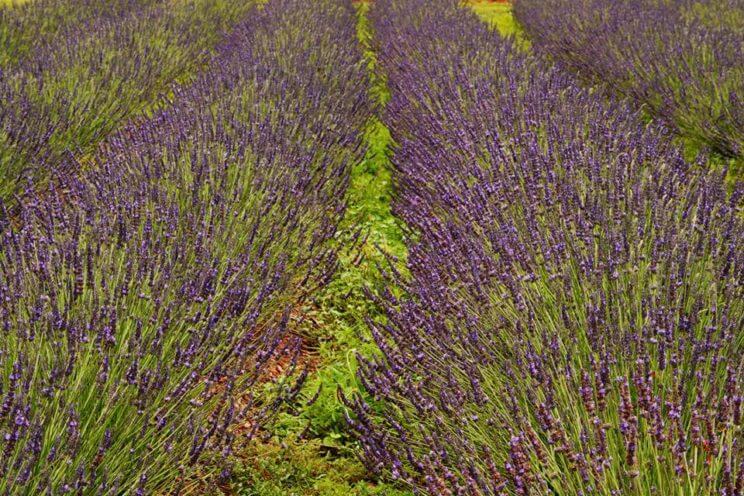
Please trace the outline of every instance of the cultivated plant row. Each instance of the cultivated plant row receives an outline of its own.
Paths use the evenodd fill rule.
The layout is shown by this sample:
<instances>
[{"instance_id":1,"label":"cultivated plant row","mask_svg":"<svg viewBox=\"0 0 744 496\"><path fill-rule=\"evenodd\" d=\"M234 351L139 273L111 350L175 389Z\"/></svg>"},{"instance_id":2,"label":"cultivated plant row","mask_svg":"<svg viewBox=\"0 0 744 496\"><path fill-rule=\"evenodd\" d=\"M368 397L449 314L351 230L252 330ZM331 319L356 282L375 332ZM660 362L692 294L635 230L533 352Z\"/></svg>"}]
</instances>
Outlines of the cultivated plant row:
<instances>
[{"instance_id":1,"label":"cultivated plant row","mask_svg":"<svg viewBox=\"0 0 744 496\"><path fill-rule=\"evenodd\" d=\"M168 95L170 83L177 78L186 78L206 60L205 55L219 40L223 31L243 16L252 2L225 2L221 0L177 0L162 2L147 0L82 1L40 0L0 10L0 102L0 199L16 204L16 198L35 183L46 181L55 170L72 167L66 159L69 152L79 155L91 152L95 144L126 122L152 109Z\"/></svg>"},{"instance_id":2,"label":"cultivated plant row","mask_svg":"<svg viewBox=\"0 0 744 496\"><path fill-rule=\"evenodd\" d=\"M391 276L390 291L378 299L385 318L371 319L370 327L380 354L360 359L359 377L374 400L346 399L353 412L349 422L360 438L367 467L409 485L416 493L441 495L550 494L572 495L699 494L741 495L744 488L744 449L742 423L744 384L744 234L741 211L744 186L740 182L728 196L722 173L686 160L665 127L648 123L632 104L610 97L602 89L585 90L568 74L521 50L491 31L457 1L376 0L370 14L377 35L380 64L393 94L384 116L397 146L393 158L398 186L394 209L412 231L407 276Z\"/></svg>"},{"instance_id":3,"label":"cultivated plant row","mask_svg":"<svg viewBox=\"0 0 744 496\"><path fill-rule=\"evenodd\" d=\"M742 158L744 152L744 0L684 0L666 1L644 0L617 1L609 0L515 0L514 14L530 36L538 50L551 56L562 65L588 79L605 83L618 92L627 96L699 147L707 147L725 156Z\"/></svg>"},{"instance_id":4,"label":"cultivated plant row","mask_svg":"<svg viewBox=\"0 0 744 496\"><path fill-rule=\"evenodd\" d=\"M355 39L355 11L349 2L278 0L248 12L209 58L207 67L192 83L174 87L172 101L149 118L126 124L81 160L67 157L70 174L60 170L46 183L35 183L16 213L3 210L0 257L0 491L5 494L144 494L185 491L214 469L217 477L228 478L232 452L257 435L285 400L295 395L304 375L297 366L298 342L286 329L292 313L305 294L326 283L336 266L336 250L329 244L345 208L344 199L351 165L362 159L361 132L368 115L365 67ZM116 84L108 86L118 98L115 109L138 102L141 88L175 69L167 65L184 55L167 50L153 58L141 53L144 80L122 76L134 94ZM118 35L156 27L132 16L131 24L112 21L111 54L104 50L107 61L134 54ZM119 78L115 65L94 72L104 78ZM205 40L198 22L186 36ZM79 136L81 127L53 127ZM93 47L93 39L70 42ZM114 114L96 114L108 124ZM185 10L175 17L193 22ZM209 469L198 464L208 455Z\"/></svg>"}]
</instances>

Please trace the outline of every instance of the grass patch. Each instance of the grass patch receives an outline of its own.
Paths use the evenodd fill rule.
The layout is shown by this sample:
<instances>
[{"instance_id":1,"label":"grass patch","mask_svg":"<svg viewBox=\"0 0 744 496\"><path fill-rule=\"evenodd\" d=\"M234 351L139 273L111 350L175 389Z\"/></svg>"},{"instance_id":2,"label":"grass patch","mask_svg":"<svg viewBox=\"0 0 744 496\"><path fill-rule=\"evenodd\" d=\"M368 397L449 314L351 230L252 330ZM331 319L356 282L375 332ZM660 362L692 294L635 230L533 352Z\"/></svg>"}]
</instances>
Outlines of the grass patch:
<instances>
[{"instance_id":1,"label":"grass patch","mask_svg":"<svg viewBox=\"0 0 744 496\"><path fill-rule=\"evenodd\" d=\"M511 4L506 2L496 2L488 0L476 0L467 2L476 14L493 28L497 29L503 36L513 36L521 37L522 31L520 27L513 16Z\"/></svg>"}]
</instances>

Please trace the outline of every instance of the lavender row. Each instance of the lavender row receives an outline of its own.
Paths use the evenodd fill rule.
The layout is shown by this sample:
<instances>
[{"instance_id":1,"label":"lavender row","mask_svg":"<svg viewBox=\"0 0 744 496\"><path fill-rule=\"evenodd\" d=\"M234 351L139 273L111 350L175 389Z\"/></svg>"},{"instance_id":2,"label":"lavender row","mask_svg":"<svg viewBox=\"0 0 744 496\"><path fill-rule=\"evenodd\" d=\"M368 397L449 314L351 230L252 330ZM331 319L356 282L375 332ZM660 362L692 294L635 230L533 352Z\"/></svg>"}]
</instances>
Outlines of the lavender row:
<instances>
[{"instance_id":1,"label":"lavender row","mask_svg":"<svg viewBox=\"0 0 744 496\"><path fill-rule=\"evenodd\" d=\"M368 468L409 485L418 494L449 495L618 494L741 494L744 482L744 445L742 441L742 400L744 390L744 228L740 211L744 188L740 182L728 197L722 174L709 172L703 163L688 163L664 127L648 124L631 105L579 87L570 76L498 37L455 1L377 0L370 13L378 37L380 62L392 94L385 119L395 141L396 213L412 230L407 276L391 274L391 289L377 300L386 317L369 322L379 355L360 357L359 377L375 401L347 398L353 414L348 420L360 439Z\"/></svg>"},{"instance_id":2,"label":"lavender row","mask_svg":"<svg viewBox=\"0 0 744 496\"><path fill-rule=\"evenodd\" d=\"M140 115L151 106L168 96L172 82L204 62L206 54L221 38L224 31L244 14L251 2L226 3L220 0L179 0L177 9L168 4L143 0L113 0L105 3L71 2L44 0L0 11L10 25L16 23L18 32L27 36L38 35L38 39L24 51L16 47L15 61L0 67L0 180L0 195L6 202L23 192L31 184L48 179L53 170L60 168L68 154L85 155L102 139L127 121ZM24 21L50 15L42 24ZM72 19L79 11L81 19Z\"/></svg>"},{"instance_id":3,"label":"lavender row","mask_svg":"<svg viewBox=\"0 0 744 496\"><path fill-rule=\"evenodd\" d=\"M638 0L618 2L610 0L550 0L546 1L516 0L514 7L515 15L533 39L537 48L553 57L561 64L591 80L604 82L622 94L627 95L698 146L708 147L727 156L744 157L744 30L744 0L680 0L669 2Z\"/></svg>"},{"instance_id":4,"label":"lavender row","mask_svg":"<svg viewBox=\"0 0 744 496\"><path fill-rule=\"evenodd\" d=\"M76 36L75 31L84 31L92 24L104 18L113 19L134 11L141 11L144 7L155 5L155 0L110 0L106 2L91 0L80 0L65 2L57 0L35 0L31 2L13 3L0 9L0 45L3 49L0 55L0 68L26 61L34 56L36 50L44 46L49 47L62 42L68 36Z\"/></svg>"},{"instance_id":5,"label":"lavender row","mask_svg":"<svg viewBox=\"0 0 744 496\"><path fill-rule=\"evenodd\" d=\"M345 209L344 200L351 165L363 157L361 130L369 113L363 59L355 42L355 13L349 1L323 0L309 5L302 0L276 0L250 12L212 57L208 70L192 84L175 90L174 103L148 120L122 128L97 149L86 174L59 177L25 202L17 220L3 216L0 257L0 491L4 494L179 494L194 482L193 475L208 476L198 462L208 455L220 478L229 478L232 450L258 435L287 399L295 395L304 375L297 365L298 342L287 331L287 319L306 293L325 283L335 268L336 254L329 242Z\"/></svg>"}]
</instances>

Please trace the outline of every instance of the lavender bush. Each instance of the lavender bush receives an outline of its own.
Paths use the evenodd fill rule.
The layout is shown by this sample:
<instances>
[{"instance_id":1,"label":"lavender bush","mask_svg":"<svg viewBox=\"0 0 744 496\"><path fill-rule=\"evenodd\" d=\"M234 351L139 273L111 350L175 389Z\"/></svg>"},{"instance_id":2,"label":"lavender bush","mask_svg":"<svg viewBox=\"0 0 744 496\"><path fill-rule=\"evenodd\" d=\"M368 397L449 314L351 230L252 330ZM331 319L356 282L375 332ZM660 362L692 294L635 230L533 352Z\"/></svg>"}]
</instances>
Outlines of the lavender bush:
<instances>
[{"instance_id":1,"label":"lavender bush","mask_svg":"<svg viewBox=\"0 0 744 496\"><path fill-rule=\"evenodd\" d=\"M451 495L536 494L587 495L741 494L744 489L744 446L742 432L742 399L744 390L744 226L741 219L742 183L727 197L722 172L710 172L704 163L688 163L665 127L644 124L643 116L626 103L581 88L565 73L523 52L488 29L456 1L377 0L370 13L379 39L380 62L393 94L385 117L397 146L393 159L397 178L396 213L411 227L410 277L390 274L396 284L377 298L386 318L369 320L380 355L360 358L360 379L375 401L347 398L354 415L348 419L363 445L363 457L370 469L407 484L419 494Z\"/></svg>"},{"instance_id":2,"label":"lavender bush","mask_svg":"<svg viewBox=\"0 0 744 496\"><path fill-rule=\"evenodd\" d=\"M744 14L744 0L678 0L669 2L650 0L613 1L609 0L515 0L514 13L534 41L537 48L551 55L559 62L584 77L604 82L619 92L631 98L697 145L708 147L726 156L744 157Z\"/></svg>"},{"instance_id":3,"label":"lavender bush","mask_svg":"<svg viewBox=\"0 0 744 496\"><path fill-rule=\"evenodd\" d=\"M69 152L84 156L98 142L127 121L140 115L168 93L173 80L205 61L206 51L221 39L222 31L244 14L250 3L218 0L185 0L175 9L168 5L151 1L119 0L102 3L54 1L43 0L39 6L29 4L0 11L10 25L16 20L19 32L38 34L38 39L26 51L9 46L9 53L16 53L14 62L0 66L0 180L0 196L7 202L31 183L49 178L51 169L59 167ZM43 16L46 12L51 17L43 22L24 22L30 17ZM20 13L17 20L12 17L17 9ZM80 11L81 19L72 19Z\"/></svg>"},{"instance_id":4,"label":"lavender bush","mask_svg":"<svg viewBox=\"0 0 744 496\"><path fill-rule=\"evenodd\" d=\"M57 178L23 204L18 219L3 215L0 255L0 311L3 337L0 341L0 491L4 494L147 494L181 490L205 453L224 460L222 477L229 476L228 460L234 445L254 437L288 397L293 397L304 374L296 369L297 343L287 331L287 318L306 292L325 283L335 267L336 254L329 242L343 213L350 166L362 158L361 131L369 113L362 55L355 42L355 12L348 2L324 0L309 5L302 0L278 0L249 13L217 51L206 72L192 84L175 90L174 103L145 122L124 127L98 148L84 174Z\"/></svg>"}]
</instances>

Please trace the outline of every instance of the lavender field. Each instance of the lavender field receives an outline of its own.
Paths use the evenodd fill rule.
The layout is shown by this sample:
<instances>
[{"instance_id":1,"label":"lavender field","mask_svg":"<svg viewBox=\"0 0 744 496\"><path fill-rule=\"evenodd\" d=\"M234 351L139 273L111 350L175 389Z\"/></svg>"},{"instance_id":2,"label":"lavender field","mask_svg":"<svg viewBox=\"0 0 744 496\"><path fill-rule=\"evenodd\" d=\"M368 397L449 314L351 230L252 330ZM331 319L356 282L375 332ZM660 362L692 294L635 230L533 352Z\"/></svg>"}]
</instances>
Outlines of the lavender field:
<instances>
[{"instance_id":1,"label":"lavender field","mask_svg":"<svg viewBox=\"0 0 744 496\"><path fill-rule=\"evenodd\" d=\"M744 496L744 0L478 0L0 0L0 495L464 496Z\"/></svg>"}]
</instances>

